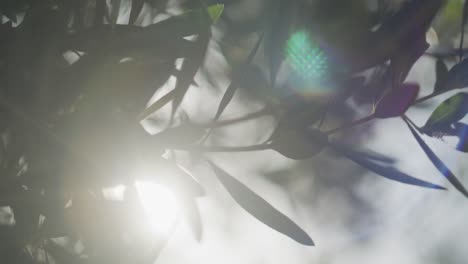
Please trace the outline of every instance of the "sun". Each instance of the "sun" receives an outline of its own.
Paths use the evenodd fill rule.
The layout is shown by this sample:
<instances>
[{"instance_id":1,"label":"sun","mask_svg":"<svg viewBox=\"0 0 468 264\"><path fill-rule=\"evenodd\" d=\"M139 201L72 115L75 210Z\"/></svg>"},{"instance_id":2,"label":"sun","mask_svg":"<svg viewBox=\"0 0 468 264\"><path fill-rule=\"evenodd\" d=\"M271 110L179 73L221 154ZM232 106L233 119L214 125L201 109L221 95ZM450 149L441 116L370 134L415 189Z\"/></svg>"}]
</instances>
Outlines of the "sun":
<instances>
[{"instance_id":1,"label":"sun","mask_svg":"<svg viewBox=\"0 0 468 264\"><path fill-rule=\"evenodd\" d=\"M150 225L153 231L159 234L166 234L172 231L177 221L180 208L173 192L168 188L162 185L145 181L137 181L135 184L139 199L146 214Z\"/></svg>"}]
</instances>

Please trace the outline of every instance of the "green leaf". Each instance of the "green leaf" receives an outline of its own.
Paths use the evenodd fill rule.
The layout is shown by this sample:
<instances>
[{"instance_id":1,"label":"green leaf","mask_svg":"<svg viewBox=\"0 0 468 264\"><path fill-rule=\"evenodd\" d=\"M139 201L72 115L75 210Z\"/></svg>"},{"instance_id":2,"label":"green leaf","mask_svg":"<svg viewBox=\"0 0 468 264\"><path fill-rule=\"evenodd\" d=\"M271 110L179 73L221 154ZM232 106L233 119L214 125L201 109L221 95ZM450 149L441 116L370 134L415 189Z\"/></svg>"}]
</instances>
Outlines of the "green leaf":
<instances>
[{"instance_id":1,"label":"green leaf","mask_svg":"<svg viewBox=\"0 0 468 264\"><path fill-rule=\"evenodd\" d=\"M312 246L314 245L314 243L307 233L285 215L276 209L261 197L255 193L242 183L210 161L208 161L220 181L237 203L253 216L273 229L285 235L302 244Z\"/></svg>"},{"instance_id":2,"label":"green leaf","mask_svg":"<svg viewBox=\"0 0 468 264\"><path fill-rule=\"evenodd\" d=\"M466 114L468 110L468 93L460 92L447 99L440 104L434 111L429 118L424 126L423 125L422 131L429 131L437 128L446 127L462 119Z\"/></svg>"},{"instance_id":3,"label":"green leaf","mask_svg":"<svg viewBox=\"0 0 468 264\"><path fill-rule=\"evenodd\" d=\"M221 16L224 10L224 5L222 4L216 4L208 7L207 10L208 14L211 19L214 25Z\"/></svg>"},{"instance_id":4,"label":"green leaf","mask_svg":"<svg viewBox=\"0 0 468 264\"><path fill-rule=\"evenodd\" d=\"M210 26L215 23L224 10L224 5L220 4L209 6L206 10L202 9L190 10L180 15L174 16L155 24L146 27L151 34L155 34L169 38L176 38L194 35L204 31L209 30Z\"/></svg>"}]
</instances>

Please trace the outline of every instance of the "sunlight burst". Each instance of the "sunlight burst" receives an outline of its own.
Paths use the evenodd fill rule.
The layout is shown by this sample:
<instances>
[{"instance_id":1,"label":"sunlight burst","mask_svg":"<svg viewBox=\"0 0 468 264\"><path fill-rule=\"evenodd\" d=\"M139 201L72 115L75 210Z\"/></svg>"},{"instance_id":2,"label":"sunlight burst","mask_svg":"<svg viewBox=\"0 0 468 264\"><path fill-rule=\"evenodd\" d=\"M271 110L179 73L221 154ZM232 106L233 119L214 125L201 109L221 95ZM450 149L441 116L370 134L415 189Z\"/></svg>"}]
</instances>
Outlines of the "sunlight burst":
<instances>
[{"instance_id":1,"label":"sunlight burst","mask_svg":"<svg viewBox=\"0 0 468 264\"><path fill-rule=\"evenodd\" d=\"M179 209L175 196L167 187L154 183L143 181L137 181L135 184L139 198L146 213L151 226L155 232L162 233L169 233L174 226L176 222Z\"/></svg>"}]
</instances>

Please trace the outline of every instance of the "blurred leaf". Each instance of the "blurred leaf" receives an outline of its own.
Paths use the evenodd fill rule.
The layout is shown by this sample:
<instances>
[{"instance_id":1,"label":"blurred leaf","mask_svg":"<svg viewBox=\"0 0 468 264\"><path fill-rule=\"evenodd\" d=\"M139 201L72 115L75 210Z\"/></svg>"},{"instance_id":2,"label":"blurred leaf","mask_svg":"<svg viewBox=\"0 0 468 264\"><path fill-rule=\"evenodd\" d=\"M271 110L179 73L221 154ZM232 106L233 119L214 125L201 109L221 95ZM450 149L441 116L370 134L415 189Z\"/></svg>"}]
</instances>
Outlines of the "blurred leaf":
<instances>
[{"instance_id":1,"label":"blurred leaf","mask_svg":"<svg viewBox=\"0 0 468 264\"><path fill-rule=\"evenodd\" d=\"M283 155L289 158L298 160L311 158L321 152L321 151L328 143L328 137L323 133L317 130L309 129L307 128L283 126L280 125L275 131L271 138L271 148L277 151Z\"/></svg>"},{"instance_id":2,"label":"blurred leaf","mask_svg":"<svg viewBox=\"0 0 468 264\"><path fill-rule=\"evenodd\" d=\"M177 38L189 36L197 34L204 31L208 30L213 23L216 23L217 20L221 15L224 9L224 5L220 4L210 5L206 10L200 9L190 10L180 15L174 16L162 21L152 25L146 27L148 30L148 34L154 34L168 38Z\"/></svg>"},{"instance_id":3,"label":"blurred leaf","mask_svg":"<svg viewBox=\"0 0 468 264\"><path fill-rule=\"evenodd\" d=\"M144 7L145 0L132 0L131 11L129 16L129 20L128 24L134 24L136 20L141 12L143 7Z\"/></svg>"},{"instance_id":4,"label":"blurred leaf","mask_svg":"<svg viewBox=\"0 0 468 264\"><path fill-rule=\"evenodd\" d=\"M117 24L117 20L119 16L121 1L122 0L111 0L110 18L110 24L114 25Z\"/></svg>"},{"instance_id":5,"label":"blurred leaf","mask_svg":"<svg viewBox=\"0 0 468 264\"><path fill-rule=\"evenodd\" d=\"M215 172L215 173L220 181L237 203L249 213L260 221L277 231L285 235L302 244L311 246L315 245L307 233L303 230L295 223L282 213L277 210L266 201L255 193L242 183L233 177L210 161L208 161Z\"/></svg>"},{"instance_id":6,"label":"blurred leaf","mask_svg":"<svg viewBox=\"0 0 468 264\"><path fill-rule=\"evenodd\" d=\"M443 59L439 58L438 58L436 62L436 82L434 88L434 92L439 92L444 90L445 84L447 80L448 74L448 69Z\"/></svg>"},{"instance_id":7,"label":"blurred leaf","mask_svg":"<svg viewBox=\"0 0 468 264\"><path fill-rule=\"evenodd\" d=\"M415 100L418 94L419 90L419 85L415 83L404 83L399 86L393 89L389 92L380 100L375 109L374 116L378 118L388 118L395 117L403 115Z\"/></svg>"},{"instance_id":8,"label":"blurred leaf","mask_svg":"<svg viewBox=\"0 0 468 264\"><path fill-rule=\"evenodd\" d=\"M333 142L329 145L339 153L343 155L357 164L385 178L407 184L412 185L428 188L437 189L444 189L446 188L419 179L411 176L405 173L400 171L393 167L388 166L388 162L382 160L380 161L371 156L366 155L360 151L355 151L348 147L344 147L341 145Z\"/></svg>"},{"instance_id":9,"label":"blurred leaf","mask_svg":"<svg viewBox=\"0 0 468 264\"><path fill-rule=\"evenodd\" d=\"M154 169L154 174L150 171L145 171L145 175L141 175L138 179L143 180L147 180L162 184L168 187L176 192L180 192L183 197L200 197L205 195L205 191L203 187L193 175L187 170L183 167L173 162L163 158L158 158L156 159L149 159L149 162L151 162L151 167L149 167Z\"/></svg>"},{"instance_id":10,"label":"blurred leaf","mask_svg":"<svg viewBox=\"0 0 468 264\"><path fill-rule=\"evenodd\" d=\"M168 148L179 147L190 145L201 139L201 138L206 131L204 128L190 123L187 123L173 128L169 128L157 134L153 135L153 137L157 145Z\"/></svg>"},{"instance_id":11,"label":"blurred leaf","mask_svg":"<svg viewBox=\"0 0 468 264\"><path fill-rule=\"evenodd\" d=\"M181 68L180 73L177 77L176 84L174 90L174 96L172 102L172 117L180 105L191 84L193 83L195 76L201 66L203 65L206 53L208 48L208 44L212 33L208 30L199 33L196 43L196 49L192 56L186 57L183 63Z\"/></svg>"},{"instance_id":12,"label":"blurred leaf","mask_svg":"<svg viewBox=\"0 0 468 264\"><path fill-rule=\"evenodd\" d=\"M403 6L394 14L388 19L383 22L378 29L367 36L364 45L357 46L357 50L346 51L350 54L344 54L352 64L352 72L363 70L382 63L395 56L410 43L414 43L415 38L421 44L420 40L425 40L425 34L435 16L443 5L445 1L437 0L414 0L405 2ZM412 66L412 63L407 64Z\"/></svg>"},{"instance_id":13,"label":"blurred leaf","mask_svg":"<svg viewBox=\"0 0 468 264\"><path fill-rule=\"evenodd\" d=\"M443 127L447 127L456 122L460 120L467 114L468 110L468 93L461 92L456 94L442 102L434 111L429 118L426 123L421 130L426 133L430 133L430 131L435 129L439 129Z\"/></svg>"},{"instance_id":14,"label":"blurred leaf","mask_svg":"<svg viewBox=\"0 0 468 264\"><path fill-rule=\"evenodd\" d=\"M266 36L265 47L265 54L268 60L268 64L270 75L270 84L273 88L275 86L276 78L277 73L284 59L285 46L290 34L290 29L292 25L293 17L294 19L293 13L295 6L295 1L283 0L279 0L277 5L271 5L276 7L276 9L273 13L272 22L270 25L269 31Z\"/></svg>"},{"instance_id":15,"label":"blurred leaf","mask_svg":"<svg viewBox=\"0 0 468 264\"><path fill-rule=\"evenodd\" d=\"M47 243L45 243L44 247L47 252L54 258L55 263L59 263L60 264L64 263L75 264L85 263L84 261L80 259L78 255L73 254L63 247L48 239Z\"/></svg>"},{"instance_id":16,"label":"blurred leaf","mask_svg":"<svg viewBox=\"0 0 468 264\"><path fill-rule=\"evenodd\" d=\"M468 197L468 192L462 184L456 177L449 169L435 154L423 140L409 122L406 118L404 120L409 128L414 137L427 156L440 173L446 178L447 178L450 183L466 197Z\"/></svg>"},{"instance_id":17,"label":"blurred leaf","mask_svg":"<svg viewBox=\"0 0 468 264\"><path fill-rule=\"evenodd\" d=\"M213 122L216 122L219 118L229 103L232 99L235 93L239 87L239 83L244 74L245 69L246 71L245 65L250 64L253 58L257 52L259 48L263 38L263 33L259 38L255 46L250 53L247 58L245 62L235 71L234 75L230 84L226 90L218 106Z\"/></svg>"}]
</instances>

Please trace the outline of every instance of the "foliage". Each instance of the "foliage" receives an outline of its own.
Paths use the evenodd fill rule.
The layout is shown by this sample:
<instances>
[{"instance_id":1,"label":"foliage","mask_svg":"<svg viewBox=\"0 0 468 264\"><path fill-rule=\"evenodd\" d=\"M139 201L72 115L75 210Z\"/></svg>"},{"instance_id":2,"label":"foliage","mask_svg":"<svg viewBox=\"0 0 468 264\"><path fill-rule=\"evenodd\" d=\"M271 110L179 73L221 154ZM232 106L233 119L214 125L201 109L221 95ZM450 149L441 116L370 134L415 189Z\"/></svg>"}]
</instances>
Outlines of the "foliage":
<instances>
[{"instance_id":1,"label":"foliage","mask_svg":"<svg viewBox=\"0 0 468 264\"><path fill-rule=\"evenodd\" d=\"M155 246L150 252L134 255L128 254L144 237L137 223L144 216L133 187L140 178L132 171L143 166L151 168L153 174L148 179L179 190L186 218L194 229L195 236L200 240L202 229L196 198L205 194L203 185L175 161L163 157L166 150L179 150L202 159L241 207L268 226L305 245L315 244L304 230L258 195L208 158L204 153L274 150L290 159L302 160L312 158L328 148L374 173L391 180L432 189L446 188L398 171L388 156L342 143L347 130L378 118L401 118L431 162L458 191L468 197L465 187L423 140L419 134L440 138L449 135L459 137L457 149L467 153L467 125L460 122L467 113L467 93L459 92L440 104L423 127L419 128L406 115L407 110L417 104L450 91L468 86L468 69L463 48L431 54L427 52L426 33L446 0L410 0L395 11L381 5L377 10L367 10L363 2L343 4L346 8L335 8L337 1L275 0L265 8L265 15L246 27L236 27L223 12L230 4L195 1L183 3L181 13L142 27L140 18L146 13L169 14L168 1L154 0L75 0L23 1L1 1L2 23L0 27L0 121L2 136L1 146L0 206L13 210L15 225L0 227L0 249L8 263L54 263L153 262L164 243L151 241ZM182 114L181 104L190 88L197 85L194 78L203 68L212 37L212 26L218 23L227 26L226 30L254 32L257 41L243 62L232 67L231 82L221 99L210 123L197 123ZM263 73L253 61L261 49L265 54L264 68L270 75L265 96L260 96L265 108L248 116L227 122L221 119L224 111L239 90L246 74ZM220 127L266 115L274 116L278 124L269 139L252 146L223 146L206 144L207 138ZM418 98L419 84L404 82L414 63L425 54L435 58L437 80L432 94ZM365 117L330 128L334 109L344 108L350 100L359 105L372 105L372 112ZM171 105L171 118L162 132L152 135L142 127L141 122L151 120L154 114ZM107 201L101 189L118 185L127 186L123 201ZM149 105L148 101L173 76L176 80L174 88ZM460 60L449 70L445 62L458 55ZM123 22L121 12L126 5L129 9L128 20ZM72 246L80 241L85 249L78 253ZM289 70L285 82L278 78L284 69ZM122 236L130 237L133 246L127 246ZM310 99L309 94L318 95L320 100ZM462 17L462 27L466 22L466 12ZM183 59L182 65L176 68L178 59ZM66 238L60 244L56 238Z\"/></svg>"}]
</instances>

